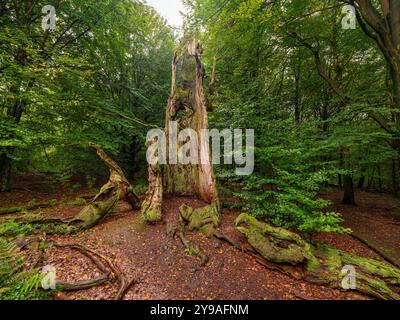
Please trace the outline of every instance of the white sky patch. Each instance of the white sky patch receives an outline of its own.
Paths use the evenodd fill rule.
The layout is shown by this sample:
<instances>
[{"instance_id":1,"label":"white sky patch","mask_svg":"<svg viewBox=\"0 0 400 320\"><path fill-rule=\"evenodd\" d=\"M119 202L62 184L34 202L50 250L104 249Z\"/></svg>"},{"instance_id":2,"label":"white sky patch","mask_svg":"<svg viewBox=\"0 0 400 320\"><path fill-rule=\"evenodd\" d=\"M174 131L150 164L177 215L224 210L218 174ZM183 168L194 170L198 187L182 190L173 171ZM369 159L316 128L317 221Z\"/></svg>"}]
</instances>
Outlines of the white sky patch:
<instances>
[{"instance_id":1,"label":"white sky patch","mask_svg":"<svg viewBox=\"0 0 400 320\"><path fill-rule=\"evenodd\" d=\"M181 1L182 0L147 0L147 3L153 7L164 17L165 17L170 25L176 27L182 27L183 23L183 19L180 13L185 11L185 9Z\"/></svg>"}]
</instances>

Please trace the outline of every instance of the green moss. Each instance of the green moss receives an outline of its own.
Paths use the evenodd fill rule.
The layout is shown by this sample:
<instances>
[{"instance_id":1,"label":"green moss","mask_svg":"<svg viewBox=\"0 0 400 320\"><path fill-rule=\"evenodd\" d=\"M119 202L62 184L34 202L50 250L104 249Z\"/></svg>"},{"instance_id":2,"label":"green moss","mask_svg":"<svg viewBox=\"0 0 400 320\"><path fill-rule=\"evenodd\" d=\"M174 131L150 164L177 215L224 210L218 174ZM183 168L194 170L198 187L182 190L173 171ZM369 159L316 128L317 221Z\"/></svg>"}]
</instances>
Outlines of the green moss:
<instances>
[{"instance_id":1,"label":"green moss","mask_svg":"<svg viewBox=\"0 0 400 320\"><path fill-rule=\"evenodd\" d=\"M142 217L145 222L150 223L155 223L160 221L162 217L162 215L161 206L157 205L149 209L144 212L142 212Z\"/></svg>"},{"instance_id":2,"label":"green moss","mask_svg":"<svg viewBox=\"0 0 400 320\"><path fill-rule=\"evenodd\" d=\"M69 205L76 206L85 206L86 204L86 200L82 198L78 197L76 198L72 201L69 202Z\"/></svg>"},{"instance_id":3,"label":"green moss","mask_svg":"<svg viewBox=\"0 0 400 320\"><path fill-rule=\"evenodd\" d=\"M180 216L181 221L188 225L189 230L197 230L208 235L212 235L214 231L214 228L218 226L219 222L219 212L215 204L213 202L212 204L205 206L201 208L195 209L185 204L181 206L179 210Z\"/></svg>"},{"instance_id":4,"label":"green moss","mask_svg":"<svg viewBox=\"0 0 400 320\"><path fill-rule=\"evenodd\" d=\"M194 246L191 246L185 249L185 253L191 256L198 256L200 252L198 248Z\"/></svg>"},{"instance_id":5,"label":"green moss","mask_svg":"<svg viewBox=\"0 0 400 320\"><path fill-rule=\"evenodd\" d=\"M49 200L49 205L52 206L56 206L58 202L58 200L56 199L53 199Z\"/></svg>"},{"instance_id":6,"label":"green moss","mask_svg":"<svg viewBox=\"0 0 400 320\"><path fill-rule=\"evenodd\" d=\"M249 242L266 260L278 263L295 264L303 263L305 276L308 281L318 284L327 285L334 288L342 288L342 270L345 265L350 265L356 268L356 290L360 292L368 294L381 299L400 299L400 295L393 291L389 285L400 285L400 270L386 263L370 259L359 257L346 252L341 251L322 243L309 243L296 234L288 230L274 227L262 222L247 214L241 214L235 222L237 229L246 236Z\"/></svg>"}]
</instances>

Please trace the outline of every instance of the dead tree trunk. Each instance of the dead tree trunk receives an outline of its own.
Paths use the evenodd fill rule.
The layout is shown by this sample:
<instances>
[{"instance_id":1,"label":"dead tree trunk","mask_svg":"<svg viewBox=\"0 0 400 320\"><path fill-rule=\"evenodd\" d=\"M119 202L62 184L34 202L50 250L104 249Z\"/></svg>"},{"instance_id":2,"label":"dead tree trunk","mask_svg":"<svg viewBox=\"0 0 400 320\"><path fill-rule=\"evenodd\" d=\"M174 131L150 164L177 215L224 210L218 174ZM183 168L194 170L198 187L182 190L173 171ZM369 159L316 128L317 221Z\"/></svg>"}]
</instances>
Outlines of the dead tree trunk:
<instances>
[{"instance_id":1,"label":"dead tree trunk","mask_svg":"<svg viewBox=\"0 0 400 320\"><path fill-rule=\"evenodd\" d=\"M142 215L147 222L158 222L162 217L161 212L163 195L183 196L191 196L198 197L210 205L204 208L208 213L209 218L217 217L206 221L218 221L219 202L213 168L211 161L208 137L203 133L203 129L208 129L208 120L207 107L203 85L204 69L200 59L202 52L202 48L198 41L194 40L187 44L181 52L175 53L172 63L172 77L171 94L167 104L165 133L167 152L170 156L166 165L149 165L149 188L142 206ZM184 141L177 141L176 132L181 130L190 129L197 133L196 137L189 137ZM181 162L182 156L193 156L192 152L196 154L192 157L198 161L185 164ZM181 148L189 142L197 142L198 148L188 150ZM178 84L177 72L178 68L181 73L181 79ZM170 155L174 153L178 155L176 160Z\"/></svg>"},{"instance_id":2,"label":"dead tree trunk","mask_svg":"<svg viewBox=\"0 0 400 320\"><path fill-rule=\"evenodd\" d=\"M134 192L132 187L125 176L122 170L115 161L112 160L98 145L92 144L92 148L94 148L101 159L109 169L110 173L109 181L102 187L100 191L95 197L90 204L85 207L76 217L69 221L69 224L77 225L82 229L87 229L92 227L101 221L106 215L114 210L121 199L129 203L133 209L137 209L140 207L138 198Z\"/></svg>"},{"instance_id":3,"label":"dead tree trunk","mask_svg":"<svg viewBox=\"0 0 400 320\"><path fill-rule=\"evenodd\" d=\"M301 238L299 235L285 229L275 227L259 221L255 218L247 214L242 214L237 219L235 223L238 231L245 235L251 246L266 260L270 262L295 266L302 265L303 273L305 279L310 282L335 288L343 288L343 279L345 275L342 273L344 267L354 267L355 271L355 285L354 290L382 299L394 299L399 300L400 296L395 288L400 287L400 270L389 264L375 260L363 258L340 250L335 249L324 244L315 242L310 243Z\"/></svg>"},{"instance_id":4,"label":"dead tree trunk","mask_svg":"<svg viewBox=\"0 0 400 320\"><path fill-rule=\"evenodd\" d=\"M71 219L51 218L34 218L24 217L13 219L21 223L40 224L54 224L63 227L68 231L83 230L91 228L98 224L104 218L110 213L114 211L119 201L122 200L127 202L131 205L133 209L140 209L140 203L139 199L134 192L132 187L126 178L122 170L115 161L110 158L98 145L92 144L92 148L94 148L101 159L109 169L110 175L108 182L102 187L100 191L89 204L82 209L76 216Z\"/></svg>"}]
</instances>

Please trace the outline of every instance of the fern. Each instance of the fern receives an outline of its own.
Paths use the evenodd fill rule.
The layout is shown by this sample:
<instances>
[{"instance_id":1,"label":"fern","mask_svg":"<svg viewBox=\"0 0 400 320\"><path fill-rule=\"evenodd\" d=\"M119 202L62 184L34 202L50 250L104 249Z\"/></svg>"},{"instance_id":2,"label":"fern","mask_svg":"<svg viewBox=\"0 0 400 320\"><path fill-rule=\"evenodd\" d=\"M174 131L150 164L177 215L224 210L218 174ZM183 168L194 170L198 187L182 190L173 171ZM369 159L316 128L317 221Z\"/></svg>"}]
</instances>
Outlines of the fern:
<instances>
[{"instance_id":1,"label":"fern","mask_svg":"<svg viewBox=\"0 0 400 320\"><path fill-rule=\"evenodd\" d=\"M38 269L33 269L22 271L21 270L24 264L24 259L18 247L14 244L0 238L0 299L14 300L29 299L40 299L45 298L47 294L41 288L41 282L44 276Z\"/></svg>"},{"instance_id":2,"label":"fern","mask_svg":"<svg viewBox=\"0 0 400 320\"><path fill-rule=\"evenodd\" d=\"M7 241L0 238L0 284L3 284L5 282L12 276L22 267L23 263L23 259L19 249L15 244L7 242Z\"/></svg>"}]
</instances>

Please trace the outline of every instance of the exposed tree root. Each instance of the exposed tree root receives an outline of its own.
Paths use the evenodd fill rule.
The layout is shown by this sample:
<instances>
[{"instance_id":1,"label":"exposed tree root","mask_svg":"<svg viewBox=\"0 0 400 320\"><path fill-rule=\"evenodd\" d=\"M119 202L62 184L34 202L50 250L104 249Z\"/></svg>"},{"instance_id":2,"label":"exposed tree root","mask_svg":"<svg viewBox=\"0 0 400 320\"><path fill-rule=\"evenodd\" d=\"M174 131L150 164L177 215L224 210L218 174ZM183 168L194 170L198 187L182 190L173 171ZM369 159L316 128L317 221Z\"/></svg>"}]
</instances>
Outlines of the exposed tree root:
<instances>
[{"instance_id":1,"label":"exposed tree root","mask_svg":"<svg viewBox=\"0 0 400 320\"><path fill-rule=\"evenodd\" d=\"M400 295L391 288L395 286L400 287L400 270L386 263L370 259L363 258L335 249L324 244L315 242L309 243L293 232L280 228L273 227L265 223L259 221L255 218L247 214L241 214L235 222L237 230L246 236L252 247L267 261L280 264L301 265L304 275L304 279L310 282L329 286L333 288L342 288L342 271L344 266L353 266L356 270L356 286L354 290L373 296L380 299L391 299L400 300Z\"/></svg>"},{"instance_id":2,"label":"exposed tree root","mask_svg":"<svg viewBox=\"0 0 400 320\"><path fill-rule=\"evenodd\" d=\"M257 263L270 270L274 271L278 271L293 278L297 280L302 279L294 272L294 268L289 266L283 266L279 265L269 262L263 258L252 248L246 248L236 242L227 236L217 231L215 231L213 235L214 237L231 245L236 249L251 256Z\"/></svg>"},{"instance_id":3,"label":"exposed tree root","mask_svg":"<svg viewBox=\"0 0 400 320\"><path fill-rule=\"evenodd\" d=\"M194 230L198 230L212 237L215 227L217 227L219 223L219 211L216 203L211 203L211 204L201 208L195 209L185 204L179 208L180 220L184 225L187 225L190 231Z\"/></svg>"},{"instance_id":4,"label":"exposed tree root","mask_svg":"<svg viewBox=\"0 0 400 320\"><path fill-rule=\"evenodd\" d=\"M82 290L101 285L111 280L110 275L111 277L111 273L105 266L104 262L100 261L98 256L91 250L81 245L75 244L63 244L53 243L54 246L58 248L69 248L75 250L79 252L91 260L102 273L101 275L92 279L79 281L71 283L69 282L57 281L57 285L61 290L68 291L75 291Z\"/></svg>"},{"instance_id":5,"label":"exposed tree root","mask_svg":"<svg viewBox=\"0 0 400 320\"><path fill-rule=\"evenodd\" d=\"M187 239L186 238L184 234L185 225L181 222L179 226L175 225L167 225L167 227L166 234L172 238L173 238L177 235L179 239L185 248L187 250L193 252L193 254L199 257L200 259L200 266L204 267L208 262L209 261L209 257L203 253L199 247Z\"/></svg>"},{"instance_id":6,"label":"exposed tree root","mask_svg":"<svg viewBox=\"0 0 400 320\"><path fill-rule=\"evenodd\" d=\"M199 247L188 240L186 239L182 230L180 230L177 234L182 243L188 251L189 250L194 250L196 257L197 255L200 259L200 265L203 267L208 263L209 259L209 257L203 253Z\"/></svg>"},{"instance_id":7,"label":"exposed tree root","mask_svg":"<svg viewBox=\"0 0 400 320\"><path fill-rule=\"evenodd\" d=\"M63 244L53 243L54 246L60 248L68 248L73 249L78 251L90 259L97 267L103 274L93 279L80 281L73 283L57 282L61 289L67 291L74 291L87 289L92 287L101 285L108 281L115 279L119 282L119 290L113 300L122 300L128 291L136 281L133 279L127 281L125 275L121 272L117 266L104 256L84 246L77 244ZM113 274L113 279L111 276Z\"/></svg>"},{"instance_id":8,"label":"exposed tree root","mask_svg":"<svg viewBox=\"0 0 400 320\"><path fill-rule=\"evenodd\" d=\"M108 276L104 275L101 276L87 280L83 280L72 283L67 282L57 281L57 286L62 289L60 290L67 291L77 291L89 289L93 287L99 286L109 281L109 280Z\"/></svg>"}]
</instances>

